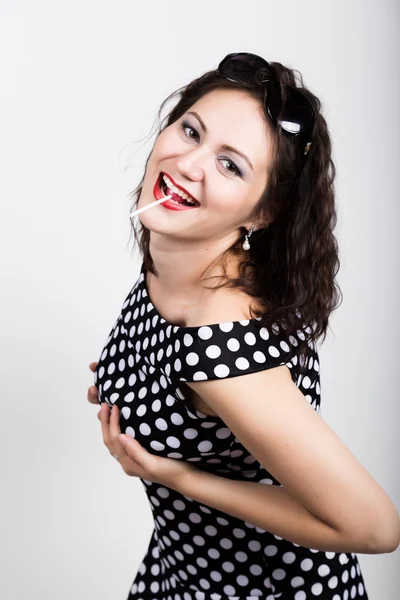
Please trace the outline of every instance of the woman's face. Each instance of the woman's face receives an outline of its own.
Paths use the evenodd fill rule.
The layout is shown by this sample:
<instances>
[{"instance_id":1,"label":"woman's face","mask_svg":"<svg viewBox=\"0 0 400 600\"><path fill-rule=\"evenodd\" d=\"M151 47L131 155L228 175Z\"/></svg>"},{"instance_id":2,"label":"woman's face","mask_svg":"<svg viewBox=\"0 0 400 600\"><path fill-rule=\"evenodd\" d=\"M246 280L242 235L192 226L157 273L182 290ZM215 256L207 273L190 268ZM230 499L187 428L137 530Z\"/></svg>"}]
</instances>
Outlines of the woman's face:
<instances>
[{"instance_id":1,"label":"woman's face","mask_svg":"<svg viewBox=\"0 0 400 600\"><path fill-rule=\"evenodd\" d=\"M272 157L271 135L262 110L257 101L239 90L214 90L201 98L180 118L161 133L156 141L148 163L138 209L155 201L153 193L154 185L161 171L171 177L177 186L181 186L201 204L196 208L183 211L169 210L160 204L140 214L139 218L148 229L181 241L205 241L229 238L233 241L240 237L239 227L244 226L248 229L252 222L249 218L267 184L267 170ZM223 148L227 144L236 150ZM255 229L266 224L256 224Z\"/></svg>"}]
</instances>

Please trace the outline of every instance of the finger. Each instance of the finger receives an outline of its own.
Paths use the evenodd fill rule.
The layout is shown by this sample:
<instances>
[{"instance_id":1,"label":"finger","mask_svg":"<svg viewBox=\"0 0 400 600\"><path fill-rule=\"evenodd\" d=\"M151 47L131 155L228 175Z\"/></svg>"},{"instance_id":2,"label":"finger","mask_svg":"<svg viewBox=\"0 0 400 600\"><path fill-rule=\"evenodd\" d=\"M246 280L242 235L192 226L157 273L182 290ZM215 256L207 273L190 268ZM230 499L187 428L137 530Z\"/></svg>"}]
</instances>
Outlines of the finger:
<instances>
[{"instance_id":1,"label":"finger","mask_svg":"<svg viewBox=\"0 0 400 600\"><path fill-rule=\"evenodd\" d=\"M93 362L89 364L89 369L93 372L94 372L98 364L98 362Z\"/></svg>"},{"instance_id":2,"label":"finger","mask_svg":"<svg viewBox=\"0 0 400 600\"><path fill-rule=\"evenodd\" d=\"M95 404L99 404L98 392L98 388L97 387L93 385L88 388L88 391L87 398L89 402Z\"/></svg>"},{"instance_id":3,"label":"finger","mask_svg":"<svg viewBox=\"0 0 400 600\"><path fill-rule=\"evenodd\" d=\"M110 410L109 406L104 402L101 407L100 414L100 418L103 440L103 441L106 446L112 455L116 453L113 450L112 443L111 443L109 426Z\"/></svg>"},{"instance_id":4,"label":"finger","mask_svg":"<svg viewBox=\"0 0 400 600\"><path fill-rule=\"evenodd\" d=\"M119 461L123 460L129 457L129 456L124 447L121 443L119 437L121 433L120 424L120 415L119 408L115 405L113 405L110 418L110 428L109 426L110 440L115 452L118 456Z\"/></svg>"}]
</instances>

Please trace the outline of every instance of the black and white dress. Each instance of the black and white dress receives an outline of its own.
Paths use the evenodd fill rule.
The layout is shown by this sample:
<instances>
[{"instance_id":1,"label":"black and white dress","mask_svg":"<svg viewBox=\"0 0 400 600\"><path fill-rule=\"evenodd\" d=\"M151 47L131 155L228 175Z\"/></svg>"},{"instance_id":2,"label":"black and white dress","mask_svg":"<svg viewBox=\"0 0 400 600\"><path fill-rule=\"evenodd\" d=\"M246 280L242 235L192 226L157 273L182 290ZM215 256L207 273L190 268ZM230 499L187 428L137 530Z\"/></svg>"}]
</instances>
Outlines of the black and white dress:
<instances>
[{"instance_id":1,"label":"black and white dress","mask_svg":"<svg viewBox=\"0 0 400 600\"><path fill-rule=\"evenodd\" d=\"M320 413L319 357L315 346L310 345L306 374L297 375L297 359L293 351L305 334L299 330L296 336L286 336L284 330L275 325L269 330L255 326L257 319L226 322L197 327L180 327L166 321L151 303L147 289L143 262L140 275L124 302L120 314L107 339L93 379L99 391L99 401L119 406L121 431L135 437L149 452L162 456L195 463L197 467L229 479L251 481L266 485L281 485L248 451L219 417L206 415L186 402L178 383L238 376L285 364L290 370L293 380L315 410ZM316 598L328 600L368 599L356 554L319 551L300 546L244 521L196 501L166 486L141 479L154 516L154 528L147 550L129 591L127 600L255 600L310 600Z\"/></svg>"}]
</instances>

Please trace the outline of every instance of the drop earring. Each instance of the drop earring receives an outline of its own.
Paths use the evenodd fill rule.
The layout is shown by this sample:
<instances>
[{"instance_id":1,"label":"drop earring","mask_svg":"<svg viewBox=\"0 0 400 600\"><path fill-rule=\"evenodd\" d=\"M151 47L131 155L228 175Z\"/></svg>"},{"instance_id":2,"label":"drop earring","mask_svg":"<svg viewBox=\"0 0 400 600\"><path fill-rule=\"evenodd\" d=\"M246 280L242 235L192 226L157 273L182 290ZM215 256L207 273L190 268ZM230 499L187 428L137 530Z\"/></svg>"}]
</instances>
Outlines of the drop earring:
<instances>
[{"instance_id":1,"label":"drop earring","mask_svg":"<svg viewBox=\"0 0 400 600\"><path fill-rule=\"evenodd\" d=\"M243 243L242 248L247 251L248 250L250 249L249 237L250 237L253 231L255 225L253 223L248 233L246 234L245 239Z\"/></svg>"}]
</instances>

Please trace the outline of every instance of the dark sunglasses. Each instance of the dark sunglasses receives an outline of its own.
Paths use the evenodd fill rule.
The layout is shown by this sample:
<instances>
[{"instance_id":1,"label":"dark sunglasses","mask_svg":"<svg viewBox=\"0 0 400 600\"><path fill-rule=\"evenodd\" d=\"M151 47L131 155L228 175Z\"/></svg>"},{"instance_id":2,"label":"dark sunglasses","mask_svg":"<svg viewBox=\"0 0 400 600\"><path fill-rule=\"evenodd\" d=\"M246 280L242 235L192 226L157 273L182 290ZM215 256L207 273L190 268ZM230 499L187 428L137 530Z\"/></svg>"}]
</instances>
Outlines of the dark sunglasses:
<instances>
[{"instance_id":1,"label":"dark sunglasses","mask_svg":"<svg viewBox=\"0 0 400 600\"><path fill-rule=\"evenodd\" d=\"M281 86L274 76L272 68L266 60L259 56L249 53L230 53L219 63L218 72L227 78L235 82L257 82L266 85L267 90L265 105L268 115L276 127L280 126L285 135L296 137L304 150L303 154L307 155L312 143L311 139L315 118L315 113L308 99L295 87L283 85L285 98L282 102Z\"/></svg>"}]
</instances>

